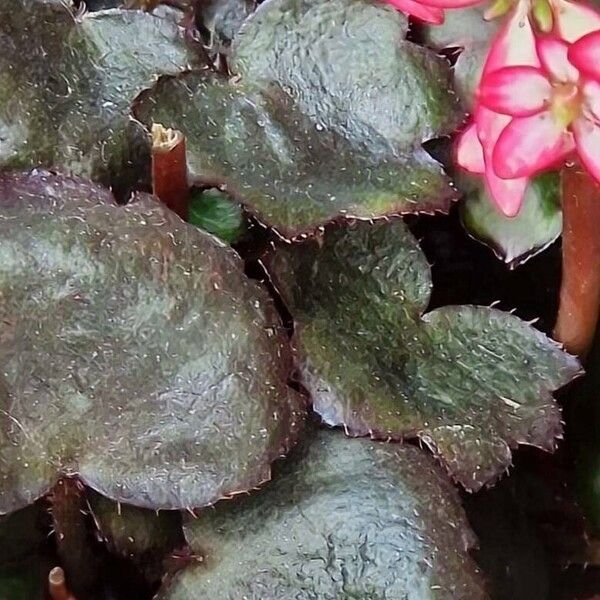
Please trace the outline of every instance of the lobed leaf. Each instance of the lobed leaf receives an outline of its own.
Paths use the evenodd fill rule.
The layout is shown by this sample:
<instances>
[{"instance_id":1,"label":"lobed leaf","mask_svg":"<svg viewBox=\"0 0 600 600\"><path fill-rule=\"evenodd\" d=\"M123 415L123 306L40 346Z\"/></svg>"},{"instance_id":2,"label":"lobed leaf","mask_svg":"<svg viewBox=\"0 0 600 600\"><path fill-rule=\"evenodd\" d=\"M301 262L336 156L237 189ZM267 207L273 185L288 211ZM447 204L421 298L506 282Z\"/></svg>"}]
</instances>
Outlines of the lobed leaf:
<instances>
[{"instance_id":1,"label":"lobed leaf","mask_svg":"<svg viewBox=\"0 0 600 600\"><path fill-rule=\"evenodd\" d=\"M34 166L61 166L76 174L124 187L138 180L140 167L149 155L149 144L143 128L129 118L129 105L141 91L152 86L160 75L181 73L194 59L186 48L180 30L172 20L137 11L108 10L76 15L69 1L13 0L0 4L0 166L27 168Z\"/></svg>"},{"instance_id":2,"label":"lobed leaf","mask_svg":"<svg viewBox=\"0 0 600 600\"><path fill-rule=\"evenodd\" d=\"M265 600L358 599L382 600L386 598L439 599L452 598L473 600L486 597L478 571L468 553L474 541L456 491L430 457L411 446L375 443L367 440L349 440L339 433L319 431L302 453L282 466L280 475L257 495L221 503L195 520L187 520L186 535L193 549L202 554L203 562L181 572L157 596L163 600L191 600L196 598Z\"/></svg>"},{"instance_id":3,"label":"lobed leaf","mask_svg":"<svg viewBox=\"0 0 600 600\"><path fill-rule=\"evenodd\" d=\"M453 68L454 82L454 87L458 93L463 104L467 109L471 109L476 90L491 41L499 26L499 20L485 21L484 16L487 7L485 5L457 10L447 11L444 23L439 26L425 26L425 41L431 47L437 50L455 49L460 51Z\"/></svg>"},{"instance_id":4,"label":"lobed leaf","mask_svg":"<svg viewBox=\"0 0 600 600\"><path fill-rule=\"evenodd\" d=\"M431 137L447 134L459 124L462 116L451 88L448 64L428 50L405 41L406 17L386 6L356 0L267 0L245 22L235 39L231 63L238 76L231 81L203 72L161 82L137 103L135 116L148 125L155 121L182 130L186 136L191 176L202 184L220 186L254 211L260 219L289 237L310 231L341 214L370 218L390 213L447 210L456 194L439 166L420 145Z\"/></svg>"},{"instance_id":5,"label":"lobed leaf","mask_svg":"<svg viewBox=\"0 0 600 600\"><path fill-rule=\"evenodd\" d=\"M2 369L0 380L0 514L25 506L49 490L60 476L78 474L86 484L112 499L150 508L181 508L211 504L222 497L252 488L269 478L271 460L287 452L302 416L301 402L286 385L290 364L288 346L271 301L259 285L244 276L242 262L234 252L192 225L185 224L152 197L141 193L132 204L122 207L107 202L107 191L82 180L41 172L0 175L0 362Z\"/></svg>"},{"instance_id":6,"label":"lobed leaf","mask_svg":"<svg viewBox=\"0 0 600 600\"><path fill-rule=\"evenodd\" d=\"M552 450L561 431L560 410L550 394L579 374L578 360L562 351L557 344L515 316L491 308L471 306L447 306L425 314L431 288L431 278L427 262L414 237L400 220L370 222L357 222L344 229L328 229L322 238L279 247L270 261L270 270L297 324L294 339L299 358L302 381L312 395L314 407L328 425L343 425L351 435L370 435L379 439L418 437L436 452L451 474L471 491L493 482L511 463L511 449L521 443Z\"/></svg>"}]
</instances>

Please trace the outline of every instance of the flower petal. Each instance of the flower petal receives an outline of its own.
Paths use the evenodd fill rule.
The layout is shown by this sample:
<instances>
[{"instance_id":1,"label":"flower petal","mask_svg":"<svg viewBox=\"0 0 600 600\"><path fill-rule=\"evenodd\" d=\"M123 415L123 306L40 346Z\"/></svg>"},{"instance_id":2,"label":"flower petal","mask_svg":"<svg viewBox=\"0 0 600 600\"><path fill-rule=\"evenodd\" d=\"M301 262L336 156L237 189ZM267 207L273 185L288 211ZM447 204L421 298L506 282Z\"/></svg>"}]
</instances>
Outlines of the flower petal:
<instances>
[{"instance_id":1,"label":"flower petal","mask_svg":"<svg viewBox=\"0 0 600 600\"><path fill-rule=\"evenodd\" d=\"M584 118L580 118L575 121L572 126L574 134L577 151L582 162L593 177L600 183L600 125Z\"/></svg>"},{"instance_id":2,"label":"flower petal","mask_svg":"<svg viewBox=\"0 0 600 600\"><path fill-rule=\"evenodd\" d=\"M477 129L474 122L462 133L458 141L456 149L456 161L459 166L472 173L483 174L485 170L485 166L482 146L477 134Z\"/></svg>"},{"instance_id":3,"label":"flower petal","mask_svg":"<svg viewBox=\"0 0 600 600\"><path fill-rule=\"evenodd\" d=\"M551 97L552 89L551 84L539 68L528 66L520 67L506 67L486 74L482 79L478 92L478 100L489 108L500 113L516 116L527 116L542 111Z\"/></svg>"},{"instance_id":4,"label":"flower petal","mask_svg":"<svg viewBox=\"0 0 600 600\"><path fill-rule=\"evenodd\" d=\"M594 33L588 34L572 45L569 51L569 59L580 71L586 75L595 79L600 80L600 31L595 31Z\"/></svg>"},{"instance_id":5,"label":"flower petal","mask_svg":"<svg viewBox=\"0 0 600 600\"><path fill-rule=\"evenodd\" d=\"M477 125L477 131L484 150L484 158L487 152L492 150L500 134L506 126L511 120L510 116L504 115L491 110L479 103L475 110L475 121Z\"/></svg>"},{"instance_id":6,"label":"flower petal","mask_svg":"<svg viewBox=\"0 0 600 600\"><path fill-rule=\"evenodd\" d=\"M437 25L444 23L444 13L442 9L432 6L428 6L415 0L387 0L387 2L399 10L424 22L425 22Z\"/></svg>"},{"instance_id":7,"label":"flower petal","mask_svg":"<svg viewBox=\"0 0 600 600\"><path fill-rule=\"evenodd\" d=\"M592 80L587 80L581 85L581 89L584 100L584 110L590 118L600 123L600 81Z\"/></svg>"},{"instance_id":8,"label":"flower petal","mask_svg":"<svg viewBox=\"0 0 600 600\"><path fill-rule=\"evenodd\" d=\"M425 5L437 7L444 9L461 8L478 4L482 1L480 0L422 0Z\"/></svg>"},{"instance_id":9,"label":"flower petal","mask_svg":"<svg viewBox=\"0 0 600 600\"><path fill-rule=\"evenodd\" d=\"M534 33L528 15L528 2L519 2L516 7L492 42L483 71L483 75L507 66L529 66L540 67L540 62L536 50Z\"/></svg>"},{"instance_id":10,"label":"flower petal","mask_svg":"<svg viewBox=\"0 0 600 600\"><path fill-rule=\"evenodd\" d=\"M577 82L579 75L578 71L569 60L568 55L569 45L562 40L552 36L543 36L536 39L536 49L543 68L548 72L554 82Z\"/></svg>"},{"instance_id":11,"label":"flower petal","mask_svg":"<svg viewBox=\"0 0 600 600\"><path fill-rule=\"evenodd\" d=\"M532 116L514 118L505 128L500 135L494 148L492 161L494 170L499 177L506 179L510 179L524 176L531 177L555 164L568 153L564 128L553 118L550 112L546 111Z\"/></svg>"},{"instance_id":12,"label":"flower petal","mask_svg":"<svg viewBox=\"0 0 600 600\"><path fill-rule=\"evenodd\" d=\"M514 217L519 213L527 186L530 178L523 177L512 179L501 179L495 174L491 165L485 171L486 186L490 196L501 211L508 217Z\"/></svg>"},{"instance_id":13,"label":"flower petal","mask_svg":"<svg viewBox=\"0 0 600 600\"><path fill-rule=\"evenodd\" d=\"M600 29L600 13L597 9L590 5L579 1L575 2L567 0L552 0L555 16L557 36L569 43L575 42L582 37L590 33Z\"/></svg>"},{"instance_id":14,"label":"flower petal","mask_svg":"<svg viewBox=\"0 0 600 600\"><path fill-rule=\"evenodd\" d=\"M485 164L485 176L486 186L490 196L501 211L508 217L512 217L519 213L529 178L505 179L499 178L493 170L492 157L495 143L502 131L511 120L508 116L494 112L479 104L475 111L475 117L479 138L482 144Z\"/></svg>"}]
</instances>

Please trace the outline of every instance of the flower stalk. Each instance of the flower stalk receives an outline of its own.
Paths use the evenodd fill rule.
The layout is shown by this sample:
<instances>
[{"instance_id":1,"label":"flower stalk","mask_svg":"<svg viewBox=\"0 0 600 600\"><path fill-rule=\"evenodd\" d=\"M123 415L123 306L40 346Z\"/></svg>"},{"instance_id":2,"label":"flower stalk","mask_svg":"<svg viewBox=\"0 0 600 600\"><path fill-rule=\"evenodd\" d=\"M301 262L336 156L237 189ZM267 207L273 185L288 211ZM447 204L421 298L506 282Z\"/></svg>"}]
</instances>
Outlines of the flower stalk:
<instances>
[{"instance_id":1,"label":"flower stalk","mask_svg":"<svg viewBox=\"0 0 600 600\"><path fill-rule=\"evenodd\" d=\"M172 210L180 216L183 220L187 220L189 188L187 173L185 138L181 131L166 128L160 124L155 123L152 127L152 179L153 193Z\"/></svg>"},{"instance_id":2,"label":"flower stalk","mask_svg":"<svg viewBox=\"0 0 600 600\"><path fill-rule=\"evenodd\" d=\"M554 337L563 344L569 352L582 356L586 355L591 346L596 328L600 307L600 186L592 176L578 162L562 168L561 175L563 217L562 278L558 316L554 331Z\"/></svg>"}]
</instances>

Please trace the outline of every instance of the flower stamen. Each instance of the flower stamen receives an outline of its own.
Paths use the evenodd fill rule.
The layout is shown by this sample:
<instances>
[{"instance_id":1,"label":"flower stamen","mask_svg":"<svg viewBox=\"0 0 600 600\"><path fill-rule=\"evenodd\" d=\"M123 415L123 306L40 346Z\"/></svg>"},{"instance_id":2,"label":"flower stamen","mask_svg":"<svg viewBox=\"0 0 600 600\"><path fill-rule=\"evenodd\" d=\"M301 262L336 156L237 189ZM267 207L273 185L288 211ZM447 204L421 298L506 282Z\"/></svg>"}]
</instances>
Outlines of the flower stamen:
<instances>
[{"instance_id":1,"label":"flower stamen","mask_svg":"<svg viewBox=\"0 0 600 600\"><path fill-rule=\"evenodd\" d=\"M583 99L578 84L571 82L559 83L553 85L552 95L550 103L550 110L554 118L561 127L565 128L569 126L574 120L580 116L582 109Z\"/></svg>"}]
</instances>

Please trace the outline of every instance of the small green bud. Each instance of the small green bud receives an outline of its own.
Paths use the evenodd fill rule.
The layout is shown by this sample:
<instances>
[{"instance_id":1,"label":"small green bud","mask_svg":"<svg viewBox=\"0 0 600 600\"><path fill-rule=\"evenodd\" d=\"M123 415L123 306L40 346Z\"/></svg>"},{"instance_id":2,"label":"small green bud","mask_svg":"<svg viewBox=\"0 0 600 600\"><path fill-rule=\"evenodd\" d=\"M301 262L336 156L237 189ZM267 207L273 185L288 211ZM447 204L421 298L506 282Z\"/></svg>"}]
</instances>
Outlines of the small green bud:
<instances>
[{"instance_id":1,"label":"small green bud","mask_svg":"<svg viewBox=\"0 0 600 600\"><path fill-rule=\"evenodd\" d=\"M536 0L533 4L532 15L535 22L540 31L544 33L549 33L553 27L553 14L551 6L548 0Z\"/></svg>"},{"instance_id":2,"label":"small green bud","mask_svg":"<svg viewBox=\"0 0 600 600\"><path fill-rule=\"evenodd\" d=\"M489 21L502 16L505 14L514 6L515 2L514 0L496 0L486 11L484 15L484 19Z\"/></svg>"}]
</instances>

